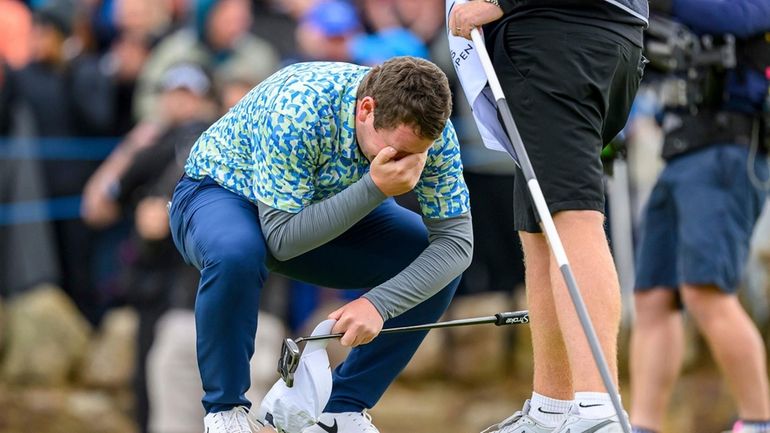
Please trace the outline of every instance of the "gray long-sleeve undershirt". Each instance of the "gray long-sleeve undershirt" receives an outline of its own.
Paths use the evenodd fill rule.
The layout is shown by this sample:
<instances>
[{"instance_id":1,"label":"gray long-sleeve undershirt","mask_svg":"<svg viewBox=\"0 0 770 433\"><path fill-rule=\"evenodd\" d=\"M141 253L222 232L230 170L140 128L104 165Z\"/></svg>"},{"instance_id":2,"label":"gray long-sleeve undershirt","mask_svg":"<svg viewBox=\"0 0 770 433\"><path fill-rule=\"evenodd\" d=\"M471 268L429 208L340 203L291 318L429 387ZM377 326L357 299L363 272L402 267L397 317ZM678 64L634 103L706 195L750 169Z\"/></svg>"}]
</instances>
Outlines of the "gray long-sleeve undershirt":
<instances>
[{"instance_id":1,"label":"gray long-sleeve undershirt","mask_svg":"<svg viewBox=\"0 0 770 433\"><path fill-rule=\"evenodd\" d=\"M364 295L375 307L385 320L395 317L431 297L464 271L470 263L473 245L471 217L469 212L456 217L441 219L422 218L428 230L429 245L415 260L396 276L373 288ZM363 178L339 193L325 200L311 204L298 213L280 211L260 202L258 206L262 229L271 252L276 259L283 261L293 258L320 246L342 234L369 213L387 198L376 186L367 173Z\"/></svg>"}]
</instances>

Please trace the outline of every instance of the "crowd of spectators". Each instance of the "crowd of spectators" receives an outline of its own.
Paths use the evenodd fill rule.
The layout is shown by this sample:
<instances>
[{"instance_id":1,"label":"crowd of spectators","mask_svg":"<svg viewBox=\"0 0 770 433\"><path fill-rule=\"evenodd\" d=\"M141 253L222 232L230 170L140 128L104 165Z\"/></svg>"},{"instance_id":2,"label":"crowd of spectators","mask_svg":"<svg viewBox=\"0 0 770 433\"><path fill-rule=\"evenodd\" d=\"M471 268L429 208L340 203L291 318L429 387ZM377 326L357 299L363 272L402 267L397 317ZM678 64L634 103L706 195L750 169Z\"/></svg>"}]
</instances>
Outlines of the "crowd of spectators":
<instances>
[{"instance_id":1,"label":"crowd of spectators","mask_svg":"<svg viewBox=\"0 0 770 433\"><path fill-rule=\"evenodd\" d=\"M109 308L130 304L139 314L136 384L136 419L142 431L163 432L150 429L147 360L166 315L188 310L187 325L191 328L198 272L181 261L170 240L166 205L194 139L258 83L286 64L303 61L338 61L375 65L393 56L410 55L433 59L453 78L444 33L444 1L435 0L0 0L0 257L0 297L10 298L43 283L54 283L68 293L85 317L96 326ZM480 143L463 103L457 105L454 121L469 155L467 178L470 188L477 191L475 218L479 252L460 291L466 293L492 290L510 291L523 280L516 236L499 215L511 213L509 190L512 170L486 166L487 158L477 156ZM266 293L268 310L293 329L301 326L323 297L333 296L314 287L275 278L275 289ZM17 211L21 204L34 202L40 205L32 214ZM401 198L403 206L412 206L409 196Z\"/></svg>"}]
</instances>

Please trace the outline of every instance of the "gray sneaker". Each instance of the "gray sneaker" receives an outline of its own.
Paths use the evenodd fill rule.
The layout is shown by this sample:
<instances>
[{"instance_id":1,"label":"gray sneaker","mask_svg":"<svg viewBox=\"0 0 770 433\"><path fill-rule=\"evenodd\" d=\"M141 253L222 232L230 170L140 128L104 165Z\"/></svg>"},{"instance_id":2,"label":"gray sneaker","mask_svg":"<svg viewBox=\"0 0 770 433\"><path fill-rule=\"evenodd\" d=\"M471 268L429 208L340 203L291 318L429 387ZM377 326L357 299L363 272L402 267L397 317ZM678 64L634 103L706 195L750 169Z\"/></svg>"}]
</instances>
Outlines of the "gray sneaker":
<instances>
[{"instance_id":1,"label":"gray sneaker","mask_svg":"<svg viewBox=\"0 0 770 433\"><path fill-rule=\"evenodd\" d=\"M565 421L557 428L552 433L623 433L622 427L616 415L598 419L592 419L581 417L577 408L573 406Z\"/></svg>"},{"instance_id":2,"label":"gray sneaker","mask_svg":"<svg viewBox=\"0 0 770 433\"><path fill-rule=\"evenodd\" d=\"M546 427L537 422L528 415L530 408L530 401L526 400L522 410L518 411L508 418L495 425L491 426L480 433L554 433L554 428Z\"/></svg>"}]
</instances>

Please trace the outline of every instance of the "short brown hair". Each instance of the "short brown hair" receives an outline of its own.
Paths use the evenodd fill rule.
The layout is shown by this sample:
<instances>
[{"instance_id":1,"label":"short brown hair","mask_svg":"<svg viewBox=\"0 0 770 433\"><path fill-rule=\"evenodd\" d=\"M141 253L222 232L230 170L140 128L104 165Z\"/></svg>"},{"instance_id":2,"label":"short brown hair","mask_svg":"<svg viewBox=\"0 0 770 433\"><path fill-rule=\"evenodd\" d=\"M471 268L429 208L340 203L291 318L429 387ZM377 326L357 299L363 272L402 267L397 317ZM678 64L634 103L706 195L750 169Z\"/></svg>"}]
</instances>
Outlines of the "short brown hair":
<instances>
[{"instance_id":1,"label":"short brown hair","mask_svg":"<svg viewBox=\"0 0 770 433\"><path fill-rule=\"evenodd\" d=\"M452 100L447 77L434 63L418 58L405 56L393 58L373 68L364 78L357 92L358 100L370 95L375 101L374 120L374 128L393 128L405 124L413 127L417 135L423 138L436 139L440 137L452 110Z\"/></svg>"}]
</instances>

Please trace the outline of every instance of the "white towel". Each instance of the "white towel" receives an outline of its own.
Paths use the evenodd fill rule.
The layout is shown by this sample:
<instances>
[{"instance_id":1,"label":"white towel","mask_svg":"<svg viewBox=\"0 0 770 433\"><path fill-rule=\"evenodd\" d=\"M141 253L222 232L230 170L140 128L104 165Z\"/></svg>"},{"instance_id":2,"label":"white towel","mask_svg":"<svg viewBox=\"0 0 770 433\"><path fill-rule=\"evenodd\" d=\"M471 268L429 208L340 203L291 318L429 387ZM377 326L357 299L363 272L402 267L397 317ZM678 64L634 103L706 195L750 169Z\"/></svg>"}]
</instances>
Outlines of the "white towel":
<instances>
[{"instance_id":1,"label":"white towel","mask_svg":"<svg viewBox=\"0 0 770 433\"><path fill-rule=\"evenodd\" d=\"M510 141L498 119L495 100L473 42L461 37L452 36L451 30L447 28L448 40L452 62L459 78L462 87L468 101L471 106L474 119L485 146L490 149L506 152L506 148L511 148ZM446 0L446 21L448 26L450 11L454 5L463 3L467 0Z\"/></svg>"},{"instance_id":2,"label":"white towel","mask_svg":"<svg viewBox=\"0 0 770 433\"><path fill-rule=\"evenodd\" d=\"M278 380L264 398L259 408L256 412L256 417L260 422L273 425L278 433L299 433L305 428L314 424L323 411L330 397L332 386L332 375L328 356L325 349L329 340L317 340L307 342L301 356L294 380L294 386L289 388L282 379ZM316 326L311 335L330 334L336 320L325 320Z\"/></svg>"}]
</instances>

